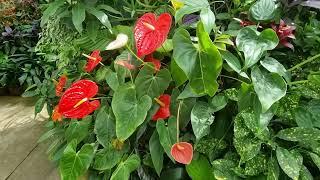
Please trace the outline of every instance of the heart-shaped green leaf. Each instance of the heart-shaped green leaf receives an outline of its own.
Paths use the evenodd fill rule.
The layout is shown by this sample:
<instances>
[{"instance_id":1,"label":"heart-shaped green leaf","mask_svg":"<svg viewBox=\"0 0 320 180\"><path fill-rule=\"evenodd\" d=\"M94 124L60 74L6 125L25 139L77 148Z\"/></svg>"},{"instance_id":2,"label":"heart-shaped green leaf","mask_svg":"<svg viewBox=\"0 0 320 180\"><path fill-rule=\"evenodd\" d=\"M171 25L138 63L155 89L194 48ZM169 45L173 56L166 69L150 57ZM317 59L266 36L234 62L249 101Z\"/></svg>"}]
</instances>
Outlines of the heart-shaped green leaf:
<instances>
[{"instance_id":1,"label":"heart-shaped green leaf","mask_svg":"<svg viewBox=\"0 0 320 180\"><path fill-rule=\"evenodd\" d=\"M148 95L149 97L154 98L159 97L168 88L169 84L171 81L171 76L169 71L165 68L154 74L154 68L151 67L153 67L150 63L149 65L145 65L140 71L135 80L135 83L138 97L140 97L144 95Z\"/></svg>"},{"instance_id":2,"label":"heart-shaped green leaf","mask_svg":"<svg viewBox=\"0 0 320 180\"><path fill-rule=\"evenodd\" d=\"M82 141L89 133L89 125L90 127L92 117L91 116L87 116L87 117L80 121L75 120L71 121L70 125L69 126L65 132L65 135L68 142L70 142L73 140L77 140L78 143Z\"/></svg>"},{"instance_id":3,"label":"heart-shaped green leaf","mask_svg":"<svg viewBox=\"0 0 320 180\"><path fill-rule=\"evenodd\" d=\"M93 164L94 169L102 171L113 168L118 163L119 163L124 153L124 151L115 149L110 143L109 146L103 149L98 151L95 156L94 165Z\"/></svg>"},{"instance_id":4,"label":"heart-shaped green leaf","mask_svg":"<svg viewBox=\"0 0 320 180\"><path fill-rule=\"evenodd\" d=\"M126 161L120 163L115 171L113 172L111 177L110 180L125 180L129 179L130 175L130 173L137 169L139 167L140 163L140 158L135 154L132 155L127 158Z\"/></svg>"},{"instance_id":5,"label":"heart-shaped green leaf","mask_svg":"<svg viewBox=\"0 0 320 180\"><path fill-rule=\"evenodd\" d=\"M174 162L170 152L171 152L171 148L176 141L176 128L175 121L176 123L176 118L172 117L170 117L168 121L168 125L166 127L166 124L164 120L161 120L157 121L156 127L159 137L160 143L162 146L168 157Z\"/></svg>"},{"instance_id":6,"label":"heart-shaped green leaf","mask_svg":"<svg viewBox=\"0 0 320 180\"><path fill-rule=\"evenodd\" d=\"M160 143L159 136L157 131L154 131L149 141L150 154L151 156L153 165L159 177L161 172L163 165L163 156L164 150L161 145Z\"/></svg>"},{"instance_id":7,"label":"heart-shaped green leaf","mask_svg":"<svg viewBox=\"0 0 320 180\"><path fill-rule=\"evenodd\" d=\"M116 118L116 133L118 138L123 141L132 135L138 126L142 124L145 119L147 115L148 110L151 108L152 102L151 98L147 94L138 99L136 90L134 84L130 83L126 83L118 87L117 91L114 94L112 101L112 107L114 114Z\"/></svg>"},{"instance_id":8,"label":"heart-shaped green leaf","mask_svg":"<svg viewBox=\"0 0 320 180\"><path fill-rule=\"evenodd\" d=\"M249 11L252 18L258 21L264 21L273 19L275 15L276 5L274 0L258 0L257 2L252 5Z\"/></svg>"},{"instance_id":9,"label":"heart-shaped green leaf","mask_svg":"<svg viewBox=\"0 0 320 180\"><path fill-rule=\"evenodd\" d=\"M196 158L194 158L190 164L186 166L186 169L190 177L194 180L199 180L216 179L213 177L213 173L211 169L212 168L210 164L204 155L200 155Z\"/></svg>"},{"instance_id":10,"label":"heart-shaped green leaf","mask_svg":"<svg viewBox=\"0 0 320 180\"><path fill-rule=\"evenodd\" d=\"M262 113L266 112L272 105L283 97L284 97L286 93L287 87L286 83L280 75L273 73L267 73L267 72L263 70L262 71L257 67L252 68L251 76L254 87L255 92L256 92L260 101L262 108Z\"/></svg>"},{"instance_id":11,"label":"heart-shaped green leaf","mask_svg":"<svg viewBox=\"0 0 320 180\"><path fill-rule=\"evenodd\" d=\"M237 36L236 41L237 48L241 51L244 52L245 59L245 63L244 67L245 69L250 67L257 63L262 56L265 51L274 49L277 45L278 45L279 41L277 34L271 29L266 29L261 32L261 33L251 27L245 27L240 30Z\"/></svg>"},{"instance_id":12,"label":"heart-shaped green leaf","mask_svg":"<svg viewBox=\"0 0 320 180\"><path fill-rule=\"evenodd\" d=\"M85 7L83 3L77 3L72 9L72 21L77 31L80 33L82 32L83 28L82 24L85 19Z\"/></svg>"},{"instance_id":13,"label":"heart-shaped green leaf","mask_svg":"<svg viewBox=\"0 0 320 180\"><path fill-rule=\"evenodd\" d=\"M102 107L101 107L97 114L95 122L94 131L94 132L97 136L97 139L98 141L103 147L108 148L112 141L112 140L116 138L115 125L115 121L111 114L111 109L104 106Z\"/></svg>"},{"instance_id":14,"label":"heart-shaped green leaf","mask_svg":"<svg viewBox=\"0 0 320 180\"><path fill-rule=\"evenodd\" d=\"M81 149L77 152L76 151L77 145L77 141L75 140L68 144L68 145L65 149L59 165L60 169L61 177L62 180L71 180L78 179L78 177L85 173L85 172L89 167L92 161L94 154L94 149L93 145L89 144L87 144L83 145Z\"/></svg>"}]
</instances>

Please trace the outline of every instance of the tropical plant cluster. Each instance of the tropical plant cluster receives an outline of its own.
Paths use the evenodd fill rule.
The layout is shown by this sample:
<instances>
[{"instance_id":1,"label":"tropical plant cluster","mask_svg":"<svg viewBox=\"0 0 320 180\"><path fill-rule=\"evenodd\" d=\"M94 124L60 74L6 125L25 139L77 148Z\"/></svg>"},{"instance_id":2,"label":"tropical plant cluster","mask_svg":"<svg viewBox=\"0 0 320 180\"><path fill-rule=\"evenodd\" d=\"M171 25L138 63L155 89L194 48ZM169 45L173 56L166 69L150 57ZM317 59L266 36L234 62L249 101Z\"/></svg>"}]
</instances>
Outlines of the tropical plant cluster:
<instances>
[{"instance_id":1,"label":"tropical plant cluster","mask_svg":"<svg viewBox=\"0 0 320 180\"><path fill-rule=\"evenodd\" d=\"M35 114L40 112L45 104L50 115L47 125L48 131L40 138L39 142L48 140L50 145L48 149L49 158L57 164L62 180L72 180L84 175L90 179L193 179L197 180L222 179L319 179L320 169L320 34L320 24L319 5L317 1L261 0L164 0L160 1L148 0L93 0L55 0L43 5L43 12L40 25L42 29L41 37L36 47L36 52L43 54L42 62L53 63L55 68L36 85L32 85L24 92L24 96L39 96L35 109Z\"/></svg>"}]
</instances>

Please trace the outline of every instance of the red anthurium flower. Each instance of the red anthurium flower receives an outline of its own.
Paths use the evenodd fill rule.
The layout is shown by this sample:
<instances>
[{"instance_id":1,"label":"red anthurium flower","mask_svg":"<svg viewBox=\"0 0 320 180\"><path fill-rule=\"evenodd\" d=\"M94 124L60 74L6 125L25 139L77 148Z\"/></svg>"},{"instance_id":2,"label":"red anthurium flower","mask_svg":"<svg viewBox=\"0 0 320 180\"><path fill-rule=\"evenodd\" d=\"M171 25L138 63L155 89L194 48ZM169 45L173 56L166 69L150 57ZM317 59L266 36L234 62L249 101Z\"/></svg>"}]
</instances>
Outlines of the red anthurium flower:
<instances>
[{"instance_id":1,"label":"red anthurium flower","mask_svg":"<svg viewBox=\"0 0 320 180\"><path fill-rule=\"evenodd\" d=\"M286 47L293 49L294 49L294 47L290 42L289 44L288 39L295 39L294 33L295 27L296 26L290 26L286 25L284 21L282 20L280 20L280 24L278 26L274 24L271 25L273 30L277 33L279 40L279 44L281 44Z\"/></svg>"},{"instance_id":2,"label":"red anthurium flower","mask_svg":"<svg viewBox=\"0 0 320 180\"><path fill-rule=\"evenodd\" d=\"M90 56L83 54L86 58L87 56L87 63L85 67L85 71L89 73L90 72L101 62L102 58L100 55L100 51L98 50L96 50L92 52Z\"/></svg>"},{"instance_id":3,"label":"red anthurium flower","mask_svg":"<svg viewBox=\"0 0 320 180\"><path fill-rule=\"evenodd\" d=\"M169 13L165 13L161 14L158 19L154 13L147 13L138 19L138 20L134 29L134 34L136 45L137 51L137 55L140 57L152 53L164 43L166 39L170 29L172 21L171 15Z\"/></svg>"},{"instance_id":4,"label":"red anthurium flower","mask_svg":"<svg viewBox=\"0 0 320 180\"><path fill-rule=\"evenodd\" d=\"M98 87L95 82L88 80L79 80L71 85L71 87L66 90L62 96L58 105L59 111L64 117L69 118L82 118L90 114L100 106L100 102L97 100L89 101L97 94L98 90Z\"/></svg>"},{"instance_id":5,"label":"red anthurium flower","mask_svg":"<svg viewBox=\"0 0 320 180\"><path fill-rule=\"evenodd\" d=\"M175 144L174 144L171 149L171 154L172 156L175 160L176 161L183 164L190 164L191 160L192 162L193 154L193 148L191 144L186 142L179 142Z\"/></svg>"},{"instance_id":6,"label":"red anthurium flower","mask_svg":"<svg viewBox=\"0 0 320 180\"><path fill-rule=\"evenodd\" d=\"M52 116L51 116L53 121L56 122L60 121L58 122L62 121L62 114L59 113L59 106L58 105L56 106L55 107L53 111Z\"/></svg>"},{"instance_id":7,"label":"red anthurium flower","mask_svg":"<svg viewBox=\"0 0 320 180\"><path fill-rule=\"evenodd\" d=\"M152 120L157 121L159 119L165 119L169 117L170 115L170 105L171 99L170 95L166 94L164 94L159 97L160 98L155 98L155 99L160 105L160 107L157 112L153 115Z\"/></svg>"},{"instance_id":8,"label":"red anthurium flower","mask_svg":"<svg viewBox=\"0 0 320 180\"><path fill-rule=\"evenodd\" d=\"M152 54L148 55L147 55L144 60L145 62L149 62L153 63L154 67L155 67L155 71L159 71L161 67L161 63L160 60L153 58Z\"/></svg>"},{"instance_id":9,"label":"red anthurium flower","mask_svg":"<svg viewBox=\"0 0 320 180\"><path fill-rule=\"evenodd\" d=\"M59 80L56 85L55 89L56 93L56 96L61 96L63 92L63 90L65 86L67 81L67 77L66 75L62 75L59 79Z\"/></svg>"}]
</instances>

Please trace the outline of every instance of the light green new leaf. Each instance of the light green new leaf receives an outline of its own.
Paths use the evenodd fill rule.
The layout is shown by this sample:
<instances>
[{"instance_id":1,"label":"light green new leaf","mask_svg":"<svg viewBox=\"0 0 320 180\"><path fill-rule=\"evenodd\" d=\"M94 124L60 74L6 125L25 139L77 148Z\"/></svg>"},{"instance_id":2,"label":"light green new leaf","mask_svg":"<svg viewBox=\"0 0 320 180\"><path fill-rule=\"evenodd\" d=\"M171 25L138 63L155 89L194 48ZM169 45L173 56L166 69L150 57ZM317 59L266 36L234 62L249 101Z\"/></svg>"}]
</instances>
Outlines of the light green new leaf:
<instances>
[{"instance_id":1,"label":"light green new leaf","mask_svg":"<svg viewBox=\"0 0 320 180\"><path fill-rule=\"evenodd\" d=\"M176 126L174 126L176 120L174 117L170 117L168 121L168 125L167 127L164 120L157 121L156 127L159 137L160 143L162 146L168 157L174 162L174 161L171 155L171 148L176 141L176 133L175 135L176 130Z\"/></svg>"},{"instance_id":2,"label":"light green new leaf","mask_svg":"<svg viewBox=\"0 0 320 180\"><path fill-rule=\"evenodd\" d=\"M159 177L161 172L161 171L163 167L163 161L164 157L163 156L164 150L160 143L158 132L155 130L152 135L149 141L150 154L151 156L153 165L158 175Z\"/></svg>"},{"instance_id":3,"label":"light green new leaf","mask_svg":"<svg viewBox=\"0 0 320 180\"><path fill-rule=\"evenodd\" d=\"M59 164L61 177L62 180L72 180L79 179L77 178L86 172L86 171L89 167L92 161L94 154L94 149L93 145L89 144L87 144L83 145L81 149L77 152L76 153L77 142L75 141L71 141L65 149L62 157Z\"/></svg>"},{"instance_id":4,"label":"light green new leaf","mask_svg":"<svg viewBox=\"0 0 320 180\"><path fill-rule=\"evenodd\" d=\"M197 159L194 158L189 165L186 166L186 171L187 169L188 174L192 179L193 180L203 180L214 179L212 169L211 171L211 166L209 162L208 161L205 156L201 155L199 155Z\"/></svg>"},{"instance_id":5,"label":"light green new leaf","mask_svg":"<svg viewBox=\"0 0 320 180\"><path fill-rule=\"evenodd\" d=\"M248 75L244 72L241 71L241 65L239 59L234 55L228 51L220 51L220 52L222 56L222 57L233 70L243 77L244 77L249 79Z\"/></svg>"},{"instance_id":6,"label":"light green new leaf","mask_svg":"<svg viewBox=\"0 0 320 180\"><path fill-rule=\"evenodd\" d=\"M98 151L95 156L94 164L93 165L94 169L101 171L102 171L113 168L113 167L119 163L124 153L124 151L123 150L119 150L115 149L111 144L109 146L103 149Z\"/></svg>"},{"instance_id":7,"label":"light green new leaf","mask_svg":"<svg viewBox=\"0 0 320 180\"><path fill-rule=\"evenodd\" d=\"M91 123L92 117L90 116L88 116L84 119L79 121L75 120L72 120L69 126L65 132L65 136L68 142L70 142L73 140L77 140L78 143L82 141L89 133L89 127Z\"/></svg>"},{"instance_id":8,"label":"light green new leaf","mask_svg":"<svg viewBox=\"0 0 320 180\"><path fill-rule=\"evenodd\" d=\"M275 59L271 57L266 57L264 60L260 61L260 64L266 69L270 72L279 74L281 76L285 78L288 83L290 80L290 76L284 66Z\"/></svg>"},{"instance_id":9,"label":"light green new leaf","mask_svg":"<svg viewBox=\"0 0 320 180\"><path fill-rule=\"evenodd\" d=\"M256 92L260 101L262 108L262 113L266 112L272 105L286 95L287 86L285 82L281 76L277 74L273 73L270 74L265 71L261 71L257 66L252 69L251 76L254 87L255 92Z\"/></svg>"},{"instance_id":10,"label":"light green new leaf","mask_svg":"<svg viewBox=\"0 0 320 180\"><path fill-rule=\"evenodd\" d=\"M245 27L240 30L237 36L236 41L237 48L244 53L245 58L245 62L244 69L246 69L252 66L257 63L265 51L274 49L277 45L278 45L279 41L277 34L271 29L266 29L261 32L261 33L251 27Z\"/></svg>"},{"instance_id":11,"label":"light green new leaf","mask_svg":"<svg viewBox=\"0 0 320 180\"><path fill-rule=\"evenodd\" d=\"M188 78L184 72L177 64L173 58L171 61L170 68L170 70L172 77L175 82L177 87L181 86L184 83L188 80Z\"/></svg>"},{"instance_id":12,"label":"light green new leaf","mask_svg":"<svg viewBox=\"0 0 320 180\"><path fill-rule=\"evenodd\" d=\"M200 18L203 23L204 27L206 32L210 34L211 30L214 28L215 24L215 16L213 12L211 11L210 7L206 8L203 8L200 12Z\"/></svg>"},{"instance_id":13,"label":"light green new leaf","mask_svg":"<svg viewBox=\"0 0 320 180\"><path fill-rule=\"evenodd\" d=\"M208 34L204 29L203 23L199 22L197 28L197 37L199 38L199 42L200 52L199 52L196 60L195 67L193 70L190 80L190 85L194 92L198 94L207 94L212 97L218 90L218 86L217 79L221 71L222 67L222 59L220 54L218 50L212 42Z\"/></svg>"},{"instance_id":14,"label":"light green new leaf","mask_svg":"<svg viewBox=\"0 0 320 180\"><path fill-rule=\"evenodd\" d=\"M251 7L249 11L252 18L253 18L258 21L264 21L271 20L273 19L275 15L276 5L274 0L258 0L258 1L254 3Z\"/></svg>"},{"instance_id":15,"label":"light green new leaf","mask_svg":"<svg viewBox=\"0 0 320 180\"><path fill-rule=\"evenodd\" d=\"M140 159L138 155L134 154L131 154L126 161L120 163L115 171L113 172L111 177L110 180L128 180L130 176L130 173L137 169L140 165Z\"/></svg>"},{"instance_id":16,"label":"light green new leaf","mask_svg":"<svg viewBox=\"0 0 320 180\"><path fill-rule=\"evenodd\" d=\"M200 139L210 133L210 125L213 123L214 119L213 112L208 103L202 102L201 103L200 101L196 103L191 112L191 120L192 128L197 140L199 141Z\"/></svg>"},{"instance_id":17,"label":"light green new leaf","mask_svg":"<svg viewBox=\"0 0 320 180\"><path fill-rule=\"evenodd\" d=\"M120 86L114 94L112 101L112 107L114 114L116 118L116 133L118 138L123 141L130 137L135 131L137 127L143 123L147 115L148 110L151 108L152 102L151 98L147 94L138 99L137 94L135 87L132 83L127 83Z\"/></svg>"},{"instance_id":18,"label":"light green new leaf","mask_svg":"<svg viewBox=\"0 0 320 180\"><path fill-rule=\"evenodd\" d=\"M138 97L142 96L147 95L152 98L156 98L163 94L164 92L168 87L171 81L171 76L169 71L165 68L154 74L154 70L151 66L145 65L140 71L137 76L135 80L135 83Z\"/></svg>"},{"instance_id":19,"label":"light green new leaf","mask_svg":"<svg viewBox=\"0 0 320 180\"><path fill-rule=\"evenodd\" d=\"M97 136L97 140L103 147L108 148L112 141L112 140L116 138L116 134L115 129L116 129L115 125L115 121L111 114L113 112L108 112L112 110L104 106L102 107L101 107L97 114L94 127L94 132Z\"/></svg>"},{"instance_id":20,"label":"light green new leaf","mask_svg":"<svg viewBox=\"0 0 320 180\"><path fill-rule=\"evenodd\" d=\"M81 33L83 31L83 27L82 24L85 19L86 16L85 11L85 7L83 3L79 2L72 8L72 20L73 24L78 32Z\"/></svg>"},{"instance_id":21,"label":"light green new leaf","mask_svg":"<svg viewBox=\"0 0 320 180\"><path fill-rule=\"evenodd\" d=\"M231 160L227 159L218 159L211 162L214 176L217 179L223 179L227 180L228 179L232 179L237 180L238 178L238 177L233 170L236 166L237 168L237 163Z\"/></svg>"},{"instance_id":22,"label":"light green new leaf","mask_svg":"<svg viewBox=\"0 0 320 180\"><path fill-rule=\"evenodd\" d=\"M109 20L107 15L102 11L96 9L92 7L86 6L86 11L91 14L95 16L101 23L109 29L112 29L111 24Z\"/></svg>"},{"instance_id":23,"label":"light green new leaf","mask_svg":"<svg viewBox=\"0 0 320 180\"><path fill-rule=\"evenodd\" d=\"M290 178L294 179L298 179L300 170L302 166L302 157L301 155L291 151L291 152L281 147L277 147L276 152L277 159L279 164L282 169Z\"/></svg>"},{"instance_id":24,"label":"light green new leaf","mask_svg":"<svg viewBox=\"0 0 320 180\"><path fill-rule=\"evenodd\" d=\"M234 139L233 143L236 150L240 156L241 158L241 162L245 162L251 159L257 155L260 151L261 145L262 142L257 138L255 136L251 131L246 125L243 118L242 118L241 114L238 114L235 119L234 126Z\"/></svg>"},{"instance_id":25,"label":"light green new leaf","mask_svg":"<svg viewBox=\"0 0 320 180\"><path fill-rule=\"evenodd\" d=\"M290 128L284 129L278 132L277 137L288 141L302 141L300 142L313 140L317 141L320 140L320 130L316 128L311 128L297 127L293 127L295 128Z\"/></svg>"}]
</instances>

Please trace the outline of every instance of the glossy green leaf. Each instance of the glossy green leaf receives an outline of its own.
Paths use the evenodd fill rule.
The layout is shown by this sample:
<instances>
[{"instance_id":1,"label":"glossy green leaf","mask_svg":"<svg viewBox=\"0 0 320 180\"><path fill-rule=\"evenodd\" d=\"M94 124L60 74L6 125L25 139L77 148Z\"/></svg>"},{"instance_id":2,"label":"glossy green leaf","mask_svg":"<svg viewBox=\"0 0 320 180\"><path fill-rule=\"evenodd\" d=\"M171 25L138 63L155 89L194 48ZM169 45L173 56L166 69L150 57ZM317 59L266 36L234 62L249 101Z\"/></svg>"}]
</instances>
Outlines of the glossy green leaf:
<instances>
[{"instance_id":1,"label":"glossy green leaf","mask_svg":"<svg viewBox=\"0 0 320 180\"><path fill-rule=\"evenodd\" d=\"M140 71L137 76L135 80L135 83L138 97L143 97L141 96L147 95L152 98L156 98L163 94L164 92L168 87L171 81L171 76L169 71L165 68L154 74L154 70L152 65L148 66L149 65L145 65Z\"/></svg>"},{"instance_id":2,"label":"glossy green leaf","mask_svg":"<svg viewBox=\"0 0 320 180\"><path fill-rule=\"evenodd\" d=\"M278 180L280 171L279 168L278 162L277 161L274 157L270 157L268 164L267 180Z\"/></svg>"},{"instance_id":3,"label":"glossy green leaf","mask_svg":"<svg viewBox=\"0 0 320 180\"><path fill-rule=\"evenodd\" d=\"M210 34L211 30L214 28L215 24L215 16L211 9L210 8L210 7L206 8L203 8L200 12L200 18L203 23L204 27L206 32Z\"/></svg>"},{"instance_id":4,"label":"glossy green leaf","mask_svg":"<svg viewBox=\"0 0 320 180\"><path fill-rule=\"evenodd\" d=\"M81 33L83 30L83 28L82 24L85 19L86 15L85 10L85 5L83 3L79 2L72 8L72 20L73 24L78 32Z\"/></svg>"},{"instance_id":5,"label":"glossy green leaf","mask_svg":"<svg viewBox=\"0 0 320 180\"><path fill-rule=\"evenodd\" d=\"M200 51L197 57L195 67L192 73L190 80L190 85L194 92L198 94L207 94L212 97L218 90L218 86L217 79L221 71L222 67L222 59L220 54L218 50L212 42L207 32L205 32L203 24L200 22L197 27L197 36L199 39L199 43Z\"/></svg>"},{"instance_id":6,"label":"glossy green leaf","mask_svg":"<svg viewBox=\"0 0 320 180\"><path fill-rule=\"evenodd\" d=\"M261 173L265 172L267 169L267 160L266 156L262 154L259 154L250 160L246 162L244 170L244 174L248 176L257 176Z\"/></svg>"},{"instance_id":7,"label":"glossy green leaf","mask_svg":"<svg viewBox=\"0 0 320 180\"><path fill-rule=\"evenodd\" d=\"M152 160L153 165L159 177L163 167L163 161L164 157L163 156L164 150L160 143L158 132L155 130L152 135L149 141L149 147Z\"/></svg>"},{"instance_id":8,"label":"glossy green leaf","mask_svg":"<svg viewBox=\"0 0 320 180\"><path fill-rule=\"evenodd\" d=\"M318 155L314 153L310 152L308 153L311 158L316 166L317 166L320 171L320 159L319 155Z\"/></svg>"},{"instance_id":9,"label":"glossy green leaf","mask_svg":"<svg viewBox=\"0 0 320 180\"><path fill-rule=\"evenodd\" d=\"M197 102L193 108L191 112L191 122L193 131L197 139L198 140L199 140L203 137L209 134L210 130L210 125L213 123L214 119L213 112L208 103L202 102Z\"/></svg>"},{"instance_id":10,"label":"glossy green leaf","mask_svg":"<svg viewBox=\"0 0 320 180\"><path fill-rule=\"evenodd\" d=\"M212 172L210 163L208 161L205 156L200 155L196 158L193 158L193 159L190 164L186 166L186 169L190 177L194 180L204 180L213 179L213 174Z\"/></svg>"},{"instance_id":11,"label":"glossy green leaf","mask_svg":"<svg viewBox=\"0 0 320 180\"><path fill-rule=\"evenodd\" d=\"M115 171L113 172L111 177L110 180L128 180L130 176L130 173L137 169L140 165L140 159L138 155L134 154L133 154L129 156L125 161L120 163Z\"/></svg>"},{"instance_id":12,"label":"glossy green leaf","mask_svg":"<svg viewBox=\"0 0 320 180\"><path fill-rule=\"evenodd\" d=\"M279 74L281 76L285 78L288 83L290 81L290 77L288 72L287 71L284 66L275 59L271 57L266 57L264 60L260 61L260 64L266 69L270 72Z\"/></svg>"},{"instance_id":13,"label":"glossy green leaf","mask_svg":"<svg viewBox=\"0 0 320 180\"><path fill-rule=\"evenodd\" d=\"M298 179L300 170L302 166L302 157L301 155L297 155L296 153L288 151L289 150L279 147L277 147L276 154L278 162L283 171L291 178L294 179Z\"/></svg>"},{"instance_id":14,"label":"glossy green leaf","mask_svg":"<svg viewBox=\"0 0 320 180\"><path fill-rule=\"evenodd\" d=\"M92 7L86 6L86 11L91 14L95 16L101 23L109 29L112 29L111 24L109 20L107 15L102 11L96 9Z\"/></svg>"},{"instance_id":15,"label":"glossy green leaf","mask_svg":"<svg viewBox=\"0 0 320 180\"><path fill-rule=\"evenodd\" d=\"M175 18L177 22L182 19L183 16L189 14L196 12L209 7L209 4L207 0L199 0L195 1L191 0L180 0L184 5L183 7L176 11Z\"/></svg>"},{"instance_id":16,"label":"glossy green leaf","mask_svg":"<svg viewBox=\"0 0 320 180\"><path fill-rule=\"evenodd\" d=\"M239 60L237 57L228 51L220 51L220 52L222 56L222 57L233 70L243 77L247 78L249 79L248 75L244 72L241 71L242 68Z\"/></svg>"},{"instance_id":17,"label":"glossy green leaf","mask_svg":"<svg viewBox=\"0 0 320 180\"><path fill-rule=\"evenodd\" d=\"M78 143L82 141L89 133L89 125L90 127L92 117L91 116L87 116L87 117L79 121L75 120L72 120L69 126L66 130L65 132L65 136L68 142L70 142L74 140L77 140Z\"/></svg>"},{"instance_id":18,"label":"glossy green leaf","mask_svg":"<svg viewBox=\"0 0 320 180\"><path fill-rule=\"evenodd\" d=\"M102 171L113 168L115 166L119 163L124 153L124 151L123 150L119 150L115 149L111 144L109 146L105 148L98 151L95 155L94 163L93 165L94 169L101 171Z\"/></svg>"},{"instance_id":19,"label":"glossy green leaf","mask_svg":"<svg viewBox=\"0 0 320 180\"><path fill-rule=\"evenodd\" d=\"M235 174L233 170L237 165L234 161L227 159L218 159L211 162L214 176L217 179L238 179L237 175Z\"/></svg>"},{"instance_id":20,"label":"glossy green leaf","mask_svg":"<svg viewBox=\"0 0 320 180\"><path fill-rule=\"evenodd\" d=\"M285 96L287 90L287 86L285 82L281 76L277 74L272 73L270 74L264 71L265 70L261 71L257 66L252 69L251 76L254 87L255 92L256 92L260 101L262 108L262 113L266 112L272 105L283 97Z\"/></svg>"},{"instance_id":21,"label":"glossy green leaf","mask_svg":"<svg viewBox=\"0 0 320 180\"><path fill-rule=\"evenodd\" d=\"M313 176L307 168L307 167L303 165L300 171L300 173L299 180L313 180Z\"/></svg>"},{"instance_id":22,"label":"glossy green leaf","mask_svg":"<svg viewBox=\"0 0 320 180\"><path fill-rule=\"evenodd\" d=\"M258 1L254 3L251 7L249 11L252 18L258 21L265 21L273 19L275 15L276 6L275 1L271 0L258 0Z\"/></svg>"},{"instance_id":23,"label":"glossy green leaf","mask_svg":"<svg viewBox=\"0 0 320 180\"><path fill-rule=\"evenodd\" d=\"M170 68L170 70L172 77L175 82L177 87L181 86L184 83L188 80L188 78L184 72L177 64L173 58L171 61Z\"/></svg>"},{"instance_id":24,"label":"glossy green leaf","mask_svg":"<svg viewBox=\"0 0 320 180\"><path fill-rule=\"evenodd\" d=\"M143 123L147 115L148 110L151 108L152 102L151 98L149 96L145 95L138 99L137 94L135 87L132 83L127 83L120 86L114 94L112 101L112 107L114 114L116 118L116 133L118 138L123 141L130 137L133 134L137 127Z\"/></svg>"},{"instance_id":25,"label":"glossy green leaf","mask_svg":"<svg viewBox=\"0 0 320 180\"><path fill-rule=\"evenodd\" d=\"M265 51L274 49L277 45L278 45L279 41L277 34L271 29L266 29L261 32L261 33L251 27L245 27L240 30L237 36L236 41L237 48L244 53L245 58L245 62L244 69L246 69L252 66L257 63L262 56Z\"/></svg>"},{"instance_id":26,"label":"glossy green leaf","mask_svg":"<svg viewBox=\"0 0 320 180\"><path fill-rule=\"evenodd\" d=\"M219 111L225 107L227 105L228 101L227 97L223 95L219 94L217 95L216 95L211 99L210 106L213 112L215 112Z\"/></svg>"},{"instance_id":27,"label":"glossy green leaf","mask_svg":"<svg viewBox=\"0 0 320 180\"><path fill-rule=\"evenodd\" d=\"M179 94L178 99L194 98L200 97L204 95L203 93L203 95L199 95L197 94L191 89L190 84L187 84L182 92Z\"/></svg>"},{"instance_id":28,"label":"glossy green leaf","mask_svg":"<svg viewBox=\"0 0 320 180\"><path fill-rule=\"evenodd\" d=\"M246 125L243 118L242 119L241 114L238 114L235 119L234 126L234 139L233 143L236 150L240 156L242 162L245 162L251 159L257 155L260 151L261 145L262 142L257 138L255 136Z\"/></svg>"},{"instance_id":29,"label":"glossy green leaf","mask_svg":"<svg viewBox=\"0 0 320 180\"><path fill-rule=\"evenodd\" d=\"M156 126L157 131L159 136L160 143L162 146L168 157L173 161L174 161L171 155L171 148L176 142L176 133L175 135L176 130L176 126L171 126L175 124L176 120L176 119L171 117L168 121L168 125L165 124L167 123L163 120L161 120L157 121Z\"/></svg>"},{"instance_id":30,"label":"glossy green leaf","mask_svg":"<svg viewBox=\"0 0 320 180\"><path fill-rule=\"evenodd\" d=\"M299 127L310 128L314 127L313 123L315 120L313 116L309 111L302 107L297 107L299 108L296 108L294 112L293 111L294 117L296 122Z\"/></svg>"},{"instance_id":31,"label":"glossy green leaf","mask_svg":"<svg viewBox=\"0 0 320 180\"><path fill-rule=\"evenodd\" d=\"M315 128L293 127L295 128L290 128L284 129L278 132L277 137L288 141L305 141L316 140L314 141L320 140L320 130Z\"/></svg>"},{"instance_id":32,"label":"glossy green leaf","mask_svg":"<svg viewBox=\"0 0 320 180\"><path fill-rule=\"evenodd\" d=\"M59 165L61 177L62 180L71 180L78 179L78 177L85 173L89 167L92 161L94 154L94 149L93 145L89 144L87 144L83 145L81 149L77 152L76 153L77 142L75 141L71 141L65 149L63 153L63 155L60 161Z\"/></svg>"},{"instance_id":33,"label":"glossy green leaf","mask_svg":"<svg viewBox=\"0 0 320 180\"><path fill-rule=\"evenodd\" d=\"M111 114L111 109L104 106L100 108L97 114L94 127L94 133L96 134L97 138L97 140L103 147L108 148L112 141L112 140L116 138L116 132L115 121Z\"/></svg>"}]
</instances>

